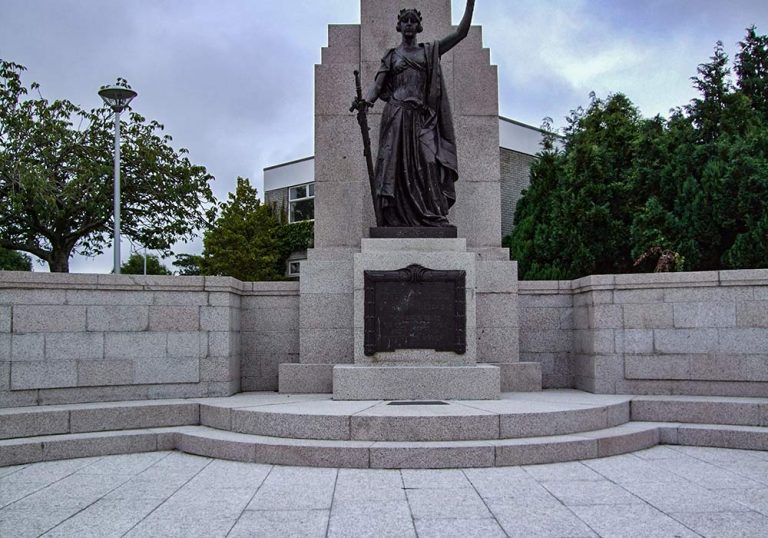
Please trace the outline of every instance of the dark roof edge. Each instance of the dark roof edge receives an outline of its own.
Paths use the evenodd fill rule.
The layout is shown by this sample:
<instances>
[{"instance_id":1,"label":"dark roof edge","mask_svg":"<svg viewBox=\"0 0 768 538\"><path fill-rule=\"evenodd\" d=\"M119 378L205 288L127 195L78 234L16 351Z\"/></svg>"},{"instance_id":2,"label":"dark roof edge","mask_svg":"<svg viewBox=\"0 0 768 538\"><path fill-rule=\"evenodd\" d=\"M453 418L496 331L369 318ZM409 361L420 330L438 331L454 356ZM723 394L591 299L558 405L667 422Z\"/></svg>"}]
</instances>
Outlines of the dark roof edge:
<instances>
[{"instance_id":1,"label":"dark roof edge","mask_svg":"<svg viewBox=\"0 0 768 538\"><path fill-rule=\"evenodd\" d=\"M534 130L543 134L551 134L558 138L563 139L563 136L555 132L549 132L540 128L535 127L525 123L502 116L499 116L499 120L507 122L516 125L529 129Z\"/></svg>"},{"instance_id":2,"label":"dark roof edge","mask_svg":"<svg viewBox=\"0 0 768 538\"><path fill-rule=\"evenodd\" d=\"M303 158L267 167L264 168L263 171L267 171L282 167L291 165L306 161L313 160L315 155Z\"/></svg>"},{"instance_id":3,"label":"dark roof edge","mask_svg":"<svg viewBox=\"0 0 768 538\"><path fill-rule=\"evenodd\" d=\"M537 127L515 120L503 116L499 116L500 120L526 128L537 131L543 133L547 133L547 131Z\"/></svg>"}]
</instances>

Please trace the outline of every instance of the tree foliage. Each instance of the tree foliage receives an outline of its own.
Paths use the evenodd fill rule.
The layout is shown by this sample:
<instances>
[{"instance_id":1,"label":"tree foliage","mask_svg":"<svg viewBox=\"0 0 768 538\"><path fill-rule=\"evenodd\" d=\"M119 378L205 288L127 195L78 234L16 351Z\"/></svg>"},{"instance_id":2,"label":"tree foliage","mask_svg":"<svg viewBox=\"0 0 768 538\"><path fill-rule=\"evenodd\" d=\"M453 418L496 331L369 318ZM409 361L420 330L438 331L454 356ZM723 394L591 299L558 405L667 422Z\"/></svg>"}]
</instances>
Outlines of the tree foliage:
<instances>
[{"instance_id":1,"label":"tree foliage","mask_svg":"<svg viewBox=\"0 0 768 538\"><path fill-rule=\"evenodd\" d=\"M311 243L312 223L285 224L285 211L260 202L256 190L246 178L238 178L235 192L229 194L228 200L220 205L220 216L204 236L204 250L201 264L202 274L231 276L244 281L258 281L281 280L285 279L285 263L291 252L306 249Z\"/></svg>"},{"instance_id":2,"label":"tree foliage","mask_svg":"<svg viewBox=\"0 0 768 538\"><path fill-rule=\"evenodd\" d=\"M140 253L132 253L127 261L121 265L121 273L126 274L141 275L145 274L144 270L145 256ZM161 263L157 255L146 255L146 274L149 275L172 275L171 271Z\"/></svg>"},{"instance_id":3,"label":"tree foliage","mask_svg":"<svg viewBox=\"0 0 768 538\"><path fill-rule=\"evenodd\" d=\"M176 254L176 260L171 264L177 268L176 274L183 276L197 276L202 274L201 266L202 262L202 256L189 254Z\"/></svg>"},{"instance_id":4,"label":"tree foliage","mask_svg":"<svg viewBox=\"0 0 768 538\"><path fill-rule=\"evenodd\" d=\"M718 43L709 62L699 66L697 76L691 79L700 96L687 105L673 110L669 118L642 118L629 99L619 93L602 100L593 96L589 108L572 112L561 148L550 137L531 169L531 183L518 204L514 232L504 240L519 263L522 279L574 278L591 274L659 270L709 270L768 267L768 53L768 39L750 28L740 46L735 63L735 84L722 43Z\"/></svg>"},{"instance_id":5,"label":"tree foliage","mask_svg":"<svg viewBox=\"0 0 768 538\"><path fill-rule=\"evenodd\" d=\"M20 81L24 66L0 59L0 246L31 253L48 262L51 271L67 273L70 256L75 252L89 256L101 253L111 243L113 210L113 118L111 110L104 108L87 111L67 100L50 101L39 95L39 87L35 82L27 89ZM214 198L208 182L213 179L203 167L190 163L185 149L176 150L171 147L171 137L163 134L163 125L131 112L121 124L121 192L121 228L124 235L149 248L167 253L174 242L188 239L215 217ZM30 97L30 90L39 96Z\"/></svg>"},{"instance_id":6,"label":"tree foliage","mask_svg":"<svg viewBox=\"0 0 768 538\"><path fill-rule=\"evenodd\" d=\"M30 257L13 250L8 250L0 247L0 270L13 271L32 271L32 262Z\"/></svg>"},{"instance_id":7,"label":"tree foliage","mask_svg":"<svg viewBox=\"0 0 768 538\"><path fill-rule=\"evenodd\" d=\"M593 96L589 108L574 110L568 120L564 148L560 148L552 136L547 139L543 150L531 170L531 186L524 192L515 216L515 228L508 242L513 258L519 261L521 275L527 278L559 279L594 273L614 273L628 271L631 266L629 231L631 224L628 209L632 201L633 171L631 165L638 151L635 143L640 127L639 112L623 94L616 94L603 101Z\"/></svg>"}]
</instances>

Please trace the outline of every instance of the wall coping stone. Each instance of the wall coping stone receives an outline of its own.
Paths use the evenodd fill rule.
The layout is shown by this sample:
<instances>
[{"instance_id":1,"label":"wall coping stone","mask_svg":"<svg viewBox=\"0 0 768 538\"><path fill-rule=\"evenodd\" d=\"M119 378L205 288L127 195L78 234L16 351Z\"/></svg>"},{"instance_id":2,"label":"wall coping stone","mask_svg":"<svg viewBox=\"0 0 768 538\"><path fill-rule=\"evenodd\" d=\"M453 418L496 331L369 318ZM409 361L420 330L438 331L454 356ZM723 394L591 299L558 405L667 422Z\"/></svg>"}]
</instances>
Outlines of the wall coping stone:
<instances>
[{"instance_id":1,"label":"wall coping stone","mask_svg":"<svg viewBox=\"0 0 768 538\"><path fill-rule=\"evenodd\" d=\"M768 269L753 269L749 270L736 270L720 271L720 284L724 286L739 285L768 285Z\"/></svg>"},{"instance_id":2,"label":"wall coping stone","mask_svg":"<svg viewBox=\"0 0 768 538\"><path fill-rule=\"evenodd\" d=\"M519 293L526 295L553 294L561 293L566 294L575 294L601 290L677 288L731 286L768 286L768 269L741 270L663 273L648 273L605 275L592 275L571 281L519 281Z\"/></svg>"},{"instance_id":3,"label":"wall coping stone","mask_svg":"<svg viewBox=\"0 0 768 538\"><path fill-rule=\"evenodd\" d=\"M293 295L299 293L299 281L243 282L231 277L88 274L0 271L0 289L82 289L93 290L226 292L242 295ZM582 293L597 290L627 289L646 288L740 286L768 286L768 269L665 273L646 273L611 275L593 275L570 281L519 281L519 293L526 294Z\"/></svg>"},{"instance_id":4,"label":"wall coping stone","mask_svg":"<svg viewBox=\"0 0 768 538\"><path fill-rule=\"evenodd\" d=\"M107 274L84 274L0 271L0 289L57 289L103 291L164 291L232 293L240 295L293 295L299 292L299 281L259 282L243 282L231 277L202 276L117 275Z\"/></svg>"},{"instance_id":5,"label":"wall coping stone","mask_svg":"<svg viewBox=\"0 0 768 538\"><path fill-rule=\"evenodd\" d=\"M527 295L554 294L559 294L565 292L570 294L571 286L571 281L521 281L518 282L518 289L520 294Z\"/></svg>"}]
</instances>

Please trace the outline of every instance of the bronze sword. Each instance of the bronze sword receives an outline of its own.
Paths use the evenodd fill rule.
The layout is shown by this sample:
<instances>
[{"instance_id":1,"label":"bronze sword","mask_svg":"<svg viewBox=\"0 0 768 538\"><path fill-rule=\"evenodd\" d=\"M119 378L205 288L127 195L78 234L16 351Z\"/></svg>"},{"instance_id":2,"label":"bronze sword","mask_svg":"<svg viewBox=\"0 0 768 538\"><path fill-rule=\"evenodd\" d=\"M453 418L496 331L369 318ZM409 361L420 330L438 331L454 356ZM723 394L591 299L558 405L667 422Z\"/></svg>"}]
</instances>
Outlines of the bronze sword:
<instances>
[{"instance_id":1,"label":"bronze sword","mask_svg":"<svg viewBox=\"0 0 768 538\"><path fill-rule=\"evenodd\" d=\"M371 144L367 119L367 107L364 105L358 107L357 120L360 126L362 135L368 174L375 216L377 226L381 225L381 220L380 209L375 191L375 180L371 149ZM360 74L358 70L354 71L357 101L363 101ZM350 112L354 112L355 108L354 106L350 108Z\"/></svg>"}]
</instances>

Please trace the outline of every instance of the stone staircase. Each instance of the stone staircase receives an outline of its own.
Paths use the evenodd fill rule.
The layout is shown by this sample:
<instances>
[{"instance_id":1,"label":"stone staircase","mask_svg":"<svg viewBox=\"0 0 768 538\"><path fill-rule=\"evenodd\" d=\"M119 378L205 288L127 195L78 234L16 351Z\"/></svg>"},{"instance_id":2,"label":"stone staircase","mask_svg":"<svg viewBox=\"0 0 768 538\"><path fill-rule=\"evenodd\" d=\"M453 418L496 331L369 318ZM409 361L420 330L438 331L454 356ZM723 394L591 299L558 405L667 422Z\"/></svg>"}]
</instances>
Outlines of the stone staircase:
<instances>
[{"instance_id":1,"label":"stone staircase","mask_svg":"<svg viewBox=\"0 0 768 538\"><path fill-rule=\"evenodd\" d=\"M630 396L596 395L573 390L549 390L538 393L505 393L500 400L431 402L335 401L328 395L289 395L273 393L242 393L229 398L78 404L0 410L0 466L79 457L175 449L194 454L240 461L288 465L370 468L420 468L485 467L560 462L623 454L661 443L768 450L768 399L678 396Z\"/></svg>"}]
</instances>

